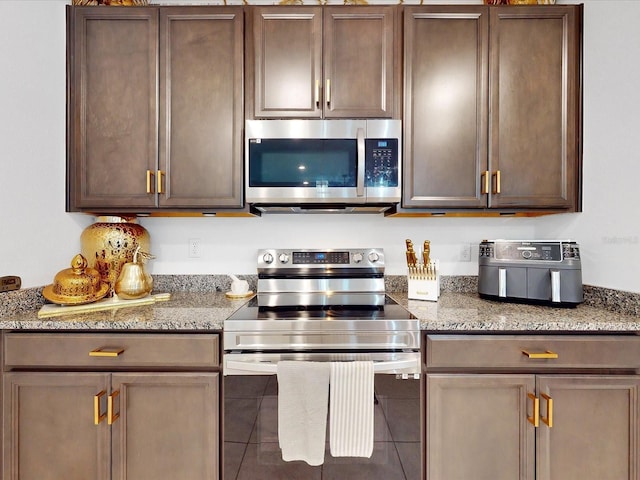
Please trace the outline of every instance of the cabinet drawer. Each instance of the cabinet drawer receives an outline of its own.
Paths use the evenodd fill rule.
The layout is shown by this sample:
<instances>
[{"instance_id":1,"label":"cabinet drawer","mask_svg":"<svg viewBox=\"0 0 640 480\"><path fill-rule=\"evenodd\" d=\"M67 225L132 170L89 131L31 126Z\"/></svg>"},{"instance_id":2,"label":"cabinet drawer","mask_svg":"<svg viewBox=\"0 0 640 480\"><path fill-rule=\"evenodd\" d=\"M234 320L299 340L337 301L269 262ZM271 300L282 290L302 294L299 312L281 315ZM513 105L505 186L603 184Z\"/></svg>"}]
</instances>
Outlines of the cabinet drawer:
<instances>
[{"instance_id":1,"label":"cabinet drawer","mask_svg":"<svg viewBox=\"0 0 640 480\"><path fill-rule=\"evenodd\" d=\"M111 370L131 367L157 369L209 368L219 366L219 336L215 334L155 334L81 333L7 333L4 338L4 363L6 369L31 367L54 368L85 368Z\"/></svg>"},{"instance_id":2,"label":"cabinet drawer","mask_svg":"<svg viewBox=\"0 0 640 480\"><path fill-rule=\"evenodd\" d=\"M572 335L568 336L504 335L427 335L425 348L427 368L441 369L445 368L482 368L530 370L543 369L635 369L640 368L640 336L609 335Z\"/></svg>"}]
</instances>

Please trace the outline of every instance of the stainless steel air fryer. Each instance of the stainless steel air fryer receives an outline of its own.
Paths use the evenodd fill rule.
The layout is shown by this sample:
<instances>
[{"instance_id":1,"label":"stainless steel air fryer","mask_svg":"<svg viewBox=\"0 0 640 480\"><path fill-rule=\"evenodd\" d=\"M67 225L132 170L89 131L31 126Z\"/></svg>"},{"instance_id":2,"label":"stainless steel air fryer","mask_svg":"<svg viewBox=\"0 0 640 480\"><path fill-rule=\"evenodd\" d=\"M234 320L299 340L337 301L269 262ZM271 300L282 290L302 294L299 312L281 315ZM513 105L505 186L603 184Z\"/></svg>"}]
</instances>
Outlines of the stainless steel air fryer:
<instances>
[{"instance_id":1,"label":"stainless steel air fryer","mask_svg":"<svg viewBox=\"0 0 640 480\"><path fill-rule=\"evenodd\" d=\"M583 302L583 291L581 265L579 247L577 243L569 240L484 240L480 243L479 252L478 290L480 297L508 301L516 301L561 306L574 306Z\"/></svg>"}]
</instances>

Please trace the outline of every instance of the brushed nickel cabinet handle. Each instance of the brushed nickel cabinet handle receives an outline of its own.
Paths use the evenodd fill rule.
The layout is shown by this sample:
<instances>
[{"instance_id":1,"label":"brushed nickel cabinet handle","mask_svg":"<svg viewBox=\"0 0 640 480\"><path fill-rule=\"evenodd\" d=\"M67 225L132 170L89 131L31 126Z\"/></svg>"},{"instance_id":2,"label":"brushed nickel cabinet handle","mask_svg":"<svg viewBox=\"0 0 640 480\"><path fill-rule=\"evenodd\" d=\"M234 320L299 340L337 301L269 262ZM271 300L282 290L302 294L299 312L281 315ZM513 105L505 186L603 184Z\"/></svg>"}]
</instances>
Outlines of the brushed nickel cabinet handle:
<instances>
[{"instance_id":1,"label":"brushed nickel cabinet handle","mask_svg":"<svg viewBox=\"0 0 640 480\"><path fill-rule=\"evenodd\" d=\"M541 397L546 400L546 417L541 417L542 422L546 424L549 428L553 428L553 400L548 394L540 393Z\"/></svg>"},{"instance_id":2,"label":"brushed nickel cabinet handle","mask_svg":"<svg viewBox=\"0 0 640 480\"><path fill-rule=\"evenodd\" d=\"M108 396L107 409L107 421L108 425L112 425L119 417L121 413L114 413L114 402L115 398L119 396L120 392L119 390L115 390L112 394Z\"/></svg>"},{"instance_id":3,"label":"brushed nickel cabinet handle","mask_svg":"<svg viewBox=\"0 0 640 480\"><path fill-rule=\"evenodd\" d=\"M89 356L96 357L117 357L121 354L124 353L125 349L121 347L100 347L100 348L93 350L89 352Z\"/></svg>"},{"instance_id":4,"label":"brushed nickel cabinet handle","mask_svg":"<svg viewBox=\"0 0 640 480\"><path fill-rule=\"evenodd\" d=\"M106 418L107 414L105 413L100 414L100 407L101 399L106 395L106 391L103 390L94 396L94 424L98 426L100 422Z\"/></svg>"},{"instance_id":5,"label":"brushed nickel cabinet handle","mask_svg":"<svg viewBox=\"0 0 640 480\"><path fill-rule=\"evenodd\" d=\"M316 79L315 85L314 96L316 107L319 107L320 105L320 80L318 79Z\"/></svg>"},{"instance_id":6,"label":"brushed nickel cabinet handle","mask_svg":"<svg viewBox=\"0 0 640 480\"><path fill-rule=\"evenodd\" d=\"M539 427L539 398L537 398L534 394L530 393L528 393L527 397L533 401L533 414L530 418L528 415L527 419L535 428Z\"/></svg>"},{"instance_id":7,"label":"brushed nickel cabinet handle","mask_svg":"<svg viewBox=\"0 0 640 480\"><path fill-rule=\"evenodd\" d=\"M522 354L526 356L531 359L555 359L559 358L559 357L558 353L553 352L549 350L547 350L544 352L531 352L526 350L522 350Z\"/></svg>"}]
</instances>

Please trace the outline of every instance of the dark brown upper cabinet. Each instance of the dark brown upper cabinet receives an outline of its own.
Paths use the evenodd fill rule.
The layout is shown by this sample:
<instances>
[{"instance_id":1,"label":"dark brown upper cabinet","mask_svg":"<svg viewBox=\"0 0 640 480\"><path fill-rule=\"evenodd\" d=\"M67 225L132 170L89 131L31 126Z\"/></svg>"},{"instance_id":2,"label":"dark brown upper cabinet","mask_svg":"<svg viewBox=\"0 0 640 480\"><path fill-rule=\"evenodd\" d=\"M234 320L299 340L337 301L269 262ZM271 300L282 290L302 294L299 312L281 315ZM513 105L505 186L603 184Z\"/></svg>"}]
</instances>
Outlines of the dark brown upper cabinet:
<instances>
[{"instance_id":1,"label":"dark brown upper cabinet","mask_svg":"<svg viewBox=\"0 0 640 480\"><path fill-rule=\"evenodd\" d=\"M67 211L142 213L166 209L213 210L217 208L238 208L243 206L242 171L244 24L242 7L67 7L68 105Z\"/></svg>"},{"instance_id":2,"label":"dark brown upper cabinet","mask_svg":"<svg viewBox=\"0 0 640 480\"><path fill-rule=\"evenodd\" d=\"M252 49L253 60L247 69L254 69L247 76L247 98L248 118L400 118L400 34L398 9L394 6L346 6L324 7L296 6L253 7L252 27L248 32L247 46Z\"/></svg>"},{"instance_id":3,"label":"dark brown upper cabinet","mask_svg":"<svg viewBox=\"0 0 640 480\"><path fill-rule=\"evenodd\" d=\"M581 107L582 7L578 5L499 7L458 5L454 6L414 6L405 8L404 23L405 92L404 131L405 163L402 206L406 208L443 209L472 209L581 211L581 147L582 111Z\"/></svg>"}]
</instances>

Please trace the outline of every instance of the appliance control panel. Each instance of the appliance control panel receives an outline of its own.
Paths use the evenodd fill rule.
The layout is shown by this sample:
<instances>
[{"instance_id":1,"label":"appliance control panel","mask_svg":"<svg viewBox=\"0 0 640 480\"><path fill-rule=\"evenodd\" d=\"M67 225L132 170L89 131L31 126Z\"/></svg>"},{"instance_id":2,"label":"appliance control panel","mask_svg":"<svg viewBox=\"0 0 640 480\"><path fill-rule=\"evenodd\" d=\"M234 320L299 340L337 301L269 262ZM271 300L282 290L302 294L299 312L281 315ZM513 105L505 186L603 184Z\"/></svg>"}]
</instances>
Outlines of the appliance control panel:
<instances>
[{"instance_id":1,"label":"appliance control panel","mask_svg":"<svg viewBox=\"0 0 640 480\"><path fill-rule=\"evenodd\" d=\"M258 272L262 269L289 269L293 268L314 270L315 269L327 269L331 267L348 268L368 268L373 267L384 268L384 253L382 248L356 248L354 249L264 249L258 251Z\"/></svg>"},{"instance_id":2,"label":"appliance control panel","mask_svg":"<svg viewBox=\"0 0 640 480\"><path fill-rule=\"evenodd\" d=\"M370 187L398 187L399 144L398 139L370 139L368 137L365 141L365 186Z\"/></svg>"},{"instance_id":3,"label":"appliance control panel","mask_svg":"<svg viewBox=\"0 0 640 480\"><path fill-rule=\"evenodd\" d=\"M538 261L549 262L562 262L569 259L576 260L580 259L579 247L576 242L568 241L533 241L485 240L480 243L479 252L480 259L491 259L499 261L521 261L534 262Z\"/></svg>"}]
</instances>

